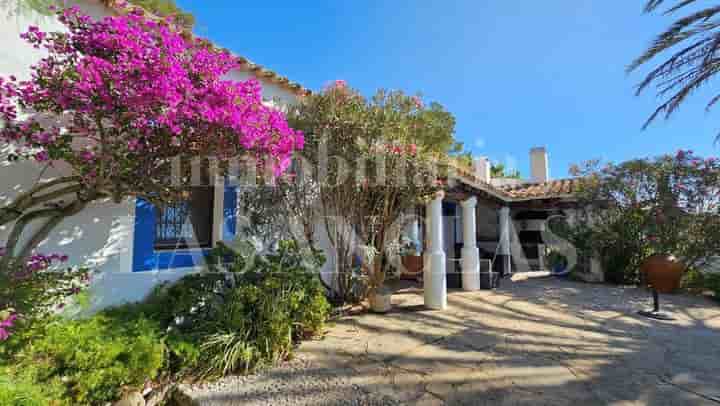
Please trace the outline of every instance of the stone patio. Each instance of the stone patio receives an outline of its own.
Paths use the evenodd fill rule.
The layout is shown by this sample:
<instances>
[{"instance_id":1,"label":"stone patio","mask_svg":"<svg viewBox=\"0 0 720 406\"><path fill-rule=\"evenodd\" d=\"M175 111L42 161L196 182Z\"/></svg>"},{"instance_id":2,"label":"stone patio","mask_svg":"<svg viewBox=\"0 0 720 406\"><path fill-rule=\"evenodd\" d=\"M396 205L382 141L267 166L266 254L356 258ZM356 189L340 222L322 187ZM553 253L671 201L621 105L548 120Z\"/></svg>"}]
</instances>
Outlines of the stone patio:
<instances>
[{"instance_id":1,"label":"stone patio","mask_svg":"<svg viewBox=\"0 0 720 406\"><path fill-rule=\"evenodd\" d=\"M709 299L682 295L665 295L661 297L663 309L676 317L675 321L661 322L638 317L635 312L650 305L648 293L640 289L584 284L554 279L542 279L519 282L503 281L503 286L496 291L450 292L447 311L428 311L422 306L422 290L415 288L404 289L394 296L395 311L385 315L367 314L343 318L333 323L323 338L303 343L295 360L257 375L227 378L211 385L189 388L187 393L200 405L299 404L544 405L594 404L603 405L720 405L720 307Z\"/></svg>"}]
</instances>

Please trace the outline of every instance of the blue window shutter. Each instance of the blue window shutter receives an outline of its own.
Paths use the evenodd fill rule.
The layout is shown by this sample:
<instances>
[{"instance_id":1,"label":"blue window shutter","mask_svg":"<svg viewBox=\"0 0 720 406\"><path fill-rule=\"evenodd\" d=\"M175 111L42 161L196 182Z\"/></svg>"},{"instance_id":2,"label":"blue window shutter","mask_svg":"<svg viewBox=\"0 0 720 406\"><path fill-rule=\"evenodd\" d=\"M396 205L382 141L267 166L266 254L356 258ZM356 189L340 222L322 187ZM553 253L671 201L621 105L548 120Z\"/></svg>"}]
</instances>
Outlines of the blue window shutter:
<instances>
[{"instance_id":1,"label":"blue window shutter","mask_svg":"<svg viewBox=\"0 0 720 406\"><path fill-rule=\"evenodd\" d=\"M152 203L137 197L135 211L135 223L133 245L133 260L132 271L137 272L190 267L204 263L204 255L210 250L182 250L184 249L156 251L154 250L155 224L156 218L155 207Z\"/></svg>"},{"instance_id":2,"label":"blue window shutter","mask_svg":"<svg viewBox=\"0 0 720 406\"><path fill-rule=\"evenodd\" d=\"M155 268L155 258L153 250L155 230L155 207L150 202L136 197L134 238L133 245L133 272L151 270Z\"/></svg>"},{"instance_id":3,"label":"blue window shutter","mask_svg":"<svg viewBox=\"0 0 720 406\"><path fill-rule=\"evenodd\" d=\"M225 241L231 241L236 237L237 233L237 186L230 186L227 181L224 189L223 220L224 223L223 228L223 234L222 239Z\"/></svg>"}]
</instances>

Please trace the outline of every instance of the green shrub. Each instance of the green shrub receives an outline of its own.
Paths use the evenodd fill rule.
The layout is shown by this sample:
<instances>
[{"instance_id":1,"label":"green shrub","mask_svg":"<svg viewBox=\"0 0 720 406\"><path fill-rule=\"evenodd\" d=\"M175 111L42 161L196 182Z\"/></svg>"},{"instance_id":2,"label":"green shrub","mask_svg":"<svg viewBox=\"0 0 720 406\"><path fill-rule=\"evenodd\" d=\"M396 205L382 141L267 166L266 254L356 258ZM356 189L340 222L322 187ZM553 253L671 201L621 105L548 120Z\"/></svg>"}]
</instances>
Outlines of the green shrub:
<instances>
[{"instance_id":1,"label":"green shrub","mask_svg":"<svg viewBox=\"0 0 720 406\"><path fill-rule=\"evenodd\" d=\"M212 273L204 272L202 273L188 275L173 284L159 286L153 291L144 304L146 311L152 314L154 319L164 326L183 325L191 325L197 327L203 327L212 317L212 313L216 311L217 305L223 301L223 293L228 287L226 277L219 273Z\"/></svg>"},{"instance_id":2,"label":"green shrub","mask_svg":"<svg viewBox=\"0 0 720 406\"><path fill-rule=\"evenodd\" d=\"M57 382L44 385L39 385L30 378L27 373L23 374L22 371L15 371L8 367L0 368L0 405L7 406L40 406L53 405L57 406L66 405L72 405L69 401L61 401L63 390L62 385Z\"/></svg>"},{"instance_id":3,"label":"green shrub","mask_svg":"<svg viewBox=\"0 0 720 406\"><path fill-rule=\"evenodd\" d=\"M212 295L207 295L194 304L189 302L181 306L175 306L176 319L186 319L190 309L203 309L203 323L182 323L176 327L185 335L198 338L193 342L200 345L200 360L195 360L202 374L221 375L233 372L246 372L258 366L278 361L290 355L294 342L320 330L328 316L330 307L325 296L325 291L319 280L318 272L323 260L320 254L301 250L293 241L282 241L275 253L261 256L251 252L228 252L226 248L222 248L221 256L225 258L230 272L226 275L225 282L213 279L213 275L197 275L194 280L202 282L204 292L212 291ZM186 287L186 280L171 288L167 292Z\"/></svg>"},{"instance_id":4,"label":"green shrub","mask_svg":"<svg viewBox=\"0 0 720 406\"><path fill-rule=\"evenodd\" d=\"M167 354L167 372L177 377L181 377L192 374L201 369L202 354L200 344L202 336L198 335L184 334L175 331L171 331L166 338Z\"/></svg>"},{"instance_id":5,"label":"green shrub","mask_svg":"<svg viewBox=\"0 0 720 406\"><path fill-rule=\"evenodd\" d=\"M106 310L86 319L74 320L47 318L25 326L0 345L0 405L51 405L104 404L118 399L126 389L139 389L146 381L159 377L214 376L247 371L288 357L297 340L320 331L331 309L325 297L325 290L319 281L318 272L322 259L319 254L302 251L292 242L282 242L277 252L266 256L237 254L226 273L201 273L187 276L174 284L157 288L147 301Z\"/></svg>"},{"instance_id":6,"label":"green shrub","mask_svg":"<svg viewBox=\"0 0 720 406\"><path fill-rule=\"evenodd\" d=\"M282 241L275 252L261 256L247 244L240 244L238 250L222 245L208 255L211 271L188 275L175 283L158 287L145 302L132 311L148 313L167 331L165 343L167 348L167 373L177 376L197 375L204 376L218 376L236 372L247 372L257 367L275 362L289 356L295 342L319 331L328 317L330 306L325 297L325 290L319 280L319 269L323 261L320 253L302 250L292 241Z\"/></svg>"},{"instance_id":7,"label":"green shrub","mask_svg":"<svg viewBox=\"0 0 720 406\"><path fill-rule=\"evenodd\" d=\"M710 272L704 272L693 269L685 273L682 284L684 288L694 292L701 293L707 291L712 292L716 300L720 300L720 273Z\"/></svg>"},{"instance_id":8,"label":"green shrub","mask_svg":"<svg viewBox=\"0 0 720 406\"><path fill-rule=\"evenodd\" d=\"M720 301L720 274L715 273L711 274L706 274L706 281L705 285L707 289L713 292L715 299Z\"/></svg>"},{"instance_id":9,"label":"green shrub","mask_svg":"<svg viewBox=\"0 0 720 406\"><path fill-rule=\"evenodd\" d=\"M158 324L141 313L134 312L134 307L105 311L85 320L56 320L45 326L40 333L15 355L13 370L22 371L25 379L43 387L47 385L64 388L60 400L75 404L100 404L118 399L124 387L139 388L148 380L156 377L164 365L165 349Z\"/></svg>"}]
</instances>

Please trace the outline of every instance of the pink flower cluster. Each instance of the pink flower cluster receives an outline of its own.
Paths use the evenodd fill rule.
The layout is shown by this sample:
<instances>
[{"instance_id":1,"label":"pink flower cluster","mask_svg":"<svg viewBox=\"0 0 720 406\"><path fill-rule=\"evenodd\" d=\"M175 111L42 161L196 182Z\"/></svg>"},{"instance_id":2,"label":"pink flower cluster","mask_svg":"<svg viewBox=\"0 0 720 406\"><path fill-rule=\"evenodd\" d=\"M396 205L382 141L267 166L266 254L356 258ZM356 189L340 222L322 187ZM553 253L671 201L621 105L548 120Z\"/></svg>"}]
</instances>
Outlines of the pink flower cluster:
<instances>
[{"instance_id":1,"label":"pink flower cluster","mask_svg":"<svg viewBox=\"0 0 720 406\"><path fill-rule=\"evenodd\" d=\"M192 37L178 30L169 22L150 20L139 8L123 16L108 17L96 22L74 7L58 12L59 19L67 28L67 33L46 33L33 26L21 36L33 46L47 50L48 56L32 67L32 79L21 82L0 79L0 117L6 124L0 132L0 139L27 146L27 157L39 161L64 160L89 177L119 178L154 167L154 163L182 153L202 154L228 157L246 152L252 152L276 165L279 173L286 168L293 152L303 148L303 135L289 127L282 112L263 105L261 85L257 80L233 81L222 78L238 65L235 57L224 51L216 49L205 40ZM42 124L32 118L17 119L17 105L21 108L62 115L61 124Z\"/></svg>"},{"instance_id":2,"label":"pink flower cluster","mask_svg":"<svg viewBox=\"0 0 720 406\"><path fill-rule=\"evenodd\" d=\"M10 335L9 329L13 327L14 323L18 316L12 312L9 316L0 322L0 341L4 341L8 339Z\"/></svg>"},{"instance_id":3,"label":"pink flower cluster","mask_svg":"<svg viewBox=\"0 0 720 406\"><path fill-rule=\"evenodd\" d=\"M350 89L346 80L338 79L325 84L323 88L323 92L337 92L342 95L346 94Z\"/></svg>"},{"instance_id":4,"label":"pink flower cluster","mask_svg":"<svg viewBox=\"0 0 720 406\"><path fill-rule=\"evenodd\" d=\"M414 96L413 95L412 100L415 105L417 109L422 109L424 106L422 99L418 96Z\"/></svg>"},{"instance_id":5,"label":"pink flower cluster","mask_svg":"<svg viewBox=\"0 0 720 406\"><path fill-rule=\"evenodd\" d=\"M413 143L407 144L386 144L372 148L371 147L372 152L377 153L384 152L393 155L405 155L412 156L416 155L418 150L417 145Z\"/></svg>"},{"instance_id":6,"label":"pink flower cluster","mask_svg":"<svg viewBox=\"0 0 720 406\"><path fill-rule=\"evenodd\" d=\"M51 266L53 262L67 262L68 258L68 255L54 254L48 255L40 254L36 254L31 256L28 260L26 264L26 269L31 272L34 272L46 269Z\"/></svg>"}]
</instances>

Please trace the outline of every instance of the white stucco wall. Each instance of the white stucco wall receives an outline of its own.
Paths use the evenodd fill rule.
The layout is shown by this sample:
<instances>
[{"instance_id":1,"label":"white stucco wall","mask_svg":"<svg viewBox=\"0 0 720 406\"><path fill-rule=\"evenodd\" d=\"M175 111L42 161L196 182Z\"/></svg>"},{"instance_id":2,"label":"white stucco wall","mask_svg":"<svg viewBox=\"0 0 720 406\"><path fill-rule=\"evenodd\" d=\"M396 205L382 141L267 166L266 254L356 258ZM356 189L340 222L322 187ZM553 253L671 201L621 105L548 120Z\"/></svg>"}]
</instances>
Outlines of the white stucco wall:
<instances>
[{"instance_id":1,"label":"white stucco wall","mask_svg":"<svg viewBox=\"0 0 720 406\"><path fill-rule=\"evenodd\" d=\"M235 69L225 76L228 80L243 81L252 78L259 80L262 86L263 99L272 102L277 101L278 108L279 107L290 105L297 102L297 96L288 90L275 83L268 81L265 79L255 77L251 72L240 69Z\"/></svg>"},{"instance_id":2,"label":"white stucco wall","mask_svg":"<svg viewBox=\"0 0 720 406\"><path fill-rule=\"evenodd\" d=\"M20 79L29 78L29 66L38 60L44 52L33 48L20 38L21 33L27 31L28 26L35 25L46 31L58 31L64 27L52 16L46 16L33 11L26 6L19 6L23 1L1 1L0 6L0 74L5 75L14 74ZM66 1L70 5L77 5L82 11L91 16L97 18L110 14L112 12L96 0L88 0L84 1Z\"/></svg>"}]
</instances>

